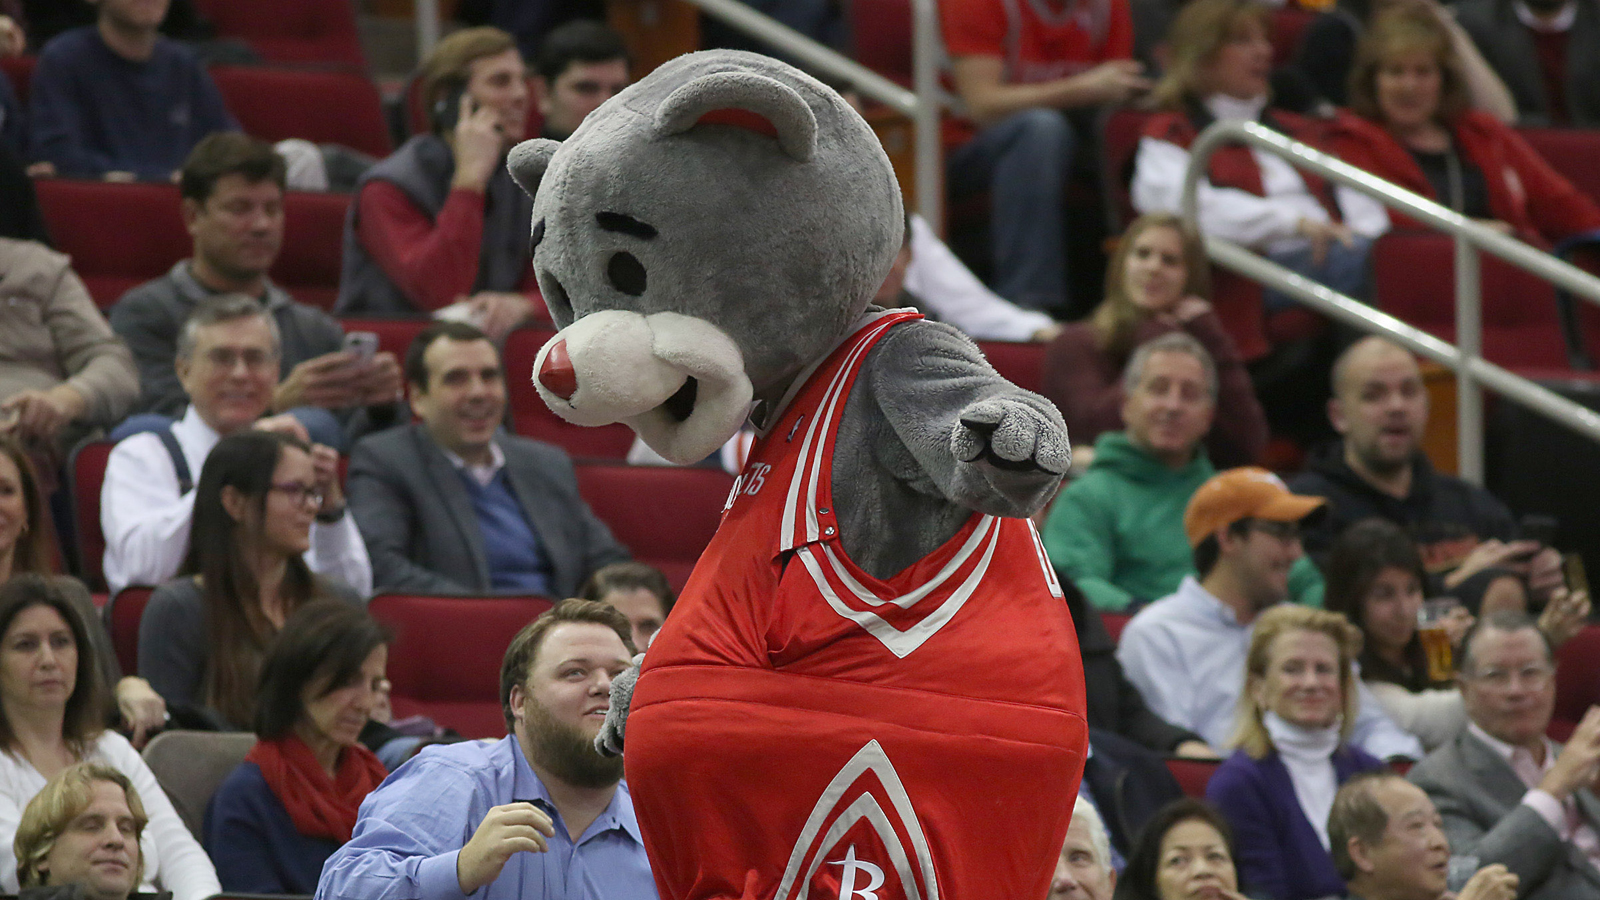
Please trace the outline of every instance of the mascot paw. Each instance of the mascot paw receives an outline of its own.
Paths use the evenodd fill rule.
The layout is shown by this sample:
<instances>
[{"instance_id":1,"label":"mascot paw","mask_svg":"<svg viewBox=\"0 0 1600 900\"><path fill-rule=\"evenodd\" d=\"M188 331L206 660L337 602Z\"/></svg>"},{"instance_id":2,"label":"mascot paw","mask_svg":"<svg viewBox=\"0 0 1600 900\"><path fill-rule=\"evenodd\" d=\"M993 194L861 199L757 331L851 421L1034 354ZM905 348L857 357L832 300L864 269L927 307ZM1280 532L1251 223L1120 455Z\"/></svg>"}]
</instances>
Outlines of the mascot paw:
<instances>
[{"instance_id":1,"label":"mascot paw","mask_svg":"<svg viewBox=\"0 0 1600 900\"><path fill-rule=\"evenodd\" d=\"M990 465L1002 470L1022 472L1041 472L1056 476L1062 476L1070 465L1070 447L1065 435L1049 416L1021 398L1001 397L978 401L962 410L951 440L955 457L964 463Z\"/></svg>"},{"instance_id":2,"label":"mascot paw","mask_svg":"<svg viewBox=\"0 0 1600 900\"><path fill-rule=\"evenodd\" d=\"M605 721L594 742L596 751L605 757L622 756L626 723L634 687L637 681L644 656L642 653L635 656L630 667L617 676L612 682L610 688L610 704Z\"/></svg>"}]
</instances>

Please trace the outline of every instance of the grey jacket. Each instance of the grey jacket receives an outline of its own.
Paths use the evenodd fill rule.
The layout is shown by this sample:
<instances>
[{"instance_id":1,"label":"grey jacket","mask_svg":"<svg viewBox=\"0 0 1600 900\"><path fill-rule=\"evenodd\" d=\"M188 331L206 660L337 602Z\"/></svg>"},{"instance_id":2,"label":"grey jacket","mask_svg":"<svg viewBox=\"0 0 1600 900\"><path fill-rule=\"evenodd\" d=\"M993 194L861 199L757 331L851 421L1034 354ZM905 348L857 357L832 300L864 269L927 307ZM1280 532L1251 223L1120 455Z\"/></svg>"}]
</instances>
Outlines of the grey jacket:
<instances>
[{"instance_id":1,"label":"grey jacket","mask_svg":"<svg viewBox=\"0 0 1600 900\"><path fill-rule=\"evenodd\" d=\"M1519 123L1525 125L1546 125L1550 123L1549 108L1536 49L1528 28L1517 19L1513 0L1462 0L1455 7L1458 21L1469 34L1492 68L1499 75L1513 95L1518 112ZM1600 127L1600 0L1576 0L1576 17L1568 36L1566 84L1566 99L1572 126Z\"/></svg>"},{"instance_id":2,"label":"grey jacket","mask_svg":"<svg viewBox=\"0 0 1600 900\"><path fill-rule=\"evenodd\" d=\"M366 437L354 447L348 474L348 502L368 546L377 590L479 595L494 594L478 520L456 468L419 423ZM572 461L556 446L504 433L495 439L506 458L506 473L513 490L539 538L552 569L552 590L558 598L573 596L585 578L600 566L628 559L630 555L580 497Z\"/></svg>"},{"instance_id":3,"label":"grey jacket","mask_svg":"<svg viewBox=\"0 0 1600 900\"><path fill-rule=\"evenodd\" d=\"M138 394L138 382L128 348L114 334L77 275L73 273L66 256L34 242L0 239L0 400L26 390L47 390L65 382L73 385L88 401L83 424L109 427L126 415Z\"/></svg>"},{"instance_id":4,"label":"grey jacket","mask_svg":"<svg viewBox=\"0 0 1600 900\"><path fill-rule=\"evenodd\" d=\"M1600 897L1600 874L1575 847L1563 841L1534 809L1519 802L1528 789L1503 759L1465 728L1453 739L1439 748L1411 770L1408 778L1430 796L1441 814L1453 854L1476 855L1482 865L1502 863L1520 877L1518 897L1522 900L1567 900L1584 897ZM1580 810L1589 827L1600 828L1600 801L1587 789L1576 794Z\"/></svg>"}]
</instances>

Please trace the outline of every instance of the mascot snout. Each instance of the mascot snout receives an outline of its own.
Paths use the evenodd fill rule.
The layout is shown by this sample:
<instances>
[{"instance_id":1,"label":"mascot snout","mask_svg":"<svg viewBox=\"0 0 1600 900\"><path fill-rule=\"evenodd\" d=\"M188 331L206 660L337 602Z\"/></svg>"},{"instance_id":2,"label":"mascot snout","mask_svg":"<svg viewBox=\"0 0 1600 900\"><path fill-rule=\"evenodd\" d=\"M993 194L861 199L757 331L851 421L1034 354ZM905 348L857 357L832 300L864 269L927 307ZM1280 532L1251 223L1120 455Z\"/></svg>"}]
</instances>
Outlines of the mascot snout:
<instances>
[{"instance_id":1,"label":"mascot snout","mask_svg":"<svg viewBox=\"0 0 1600 900\"><path fill-rule=\"evenodd\" d=\"M731 337L709 321L669 311L646 315L624 310L604 310L587 315L561 331L541 349L535 361L533 383L547 404L561 417L578 425L593 426L626 421L654 451L674 462L689 464L711 454L736 433L749 412L753 389L744 371L744 357Z\"/></svg>"}]
</instances>

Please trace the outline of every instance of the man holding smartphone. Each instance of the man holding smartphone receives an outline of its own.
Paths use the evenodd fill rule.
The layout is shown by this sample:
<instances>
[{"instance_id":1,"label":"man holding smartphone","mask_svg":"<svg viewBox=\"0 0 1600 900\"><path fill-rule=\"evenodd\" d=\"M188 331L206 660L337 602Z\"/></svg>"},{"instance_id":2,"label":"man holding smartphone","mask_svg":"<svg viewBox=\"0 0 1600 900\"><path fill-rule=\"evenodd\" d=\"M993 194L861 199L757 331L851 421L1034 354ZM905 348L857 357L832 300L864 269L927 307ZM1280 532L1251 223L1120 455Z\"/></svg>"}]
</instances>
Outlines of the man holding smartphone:
<instances>
[{"instance_id":1,"label":"man holding smartphone","mask_svg":"<svg viewBox=\"0 0 1600 900\"><path fill-rule=\"evenodd\" d=\"M236 132L208 136L192 151L179 174L183 219L192 239L192 256L175 264L167 274L130 290L110 311L111 327L128 343L138 368L142 390L135 412L158 416L137 416L112 433L115 438L166 424L166 418L180 416L188 400L174 370L179 329L201 300L224 292L258 297L281 333L281 379L273 393L270 412L294 412L317 442L343 450L358 435L405 419L395 402L401 392L400 367L392 353L348 353L342 326L323 310L296 301L267 277L284 240L284 162L268 144Z\"/></svg>"}]
</instances>

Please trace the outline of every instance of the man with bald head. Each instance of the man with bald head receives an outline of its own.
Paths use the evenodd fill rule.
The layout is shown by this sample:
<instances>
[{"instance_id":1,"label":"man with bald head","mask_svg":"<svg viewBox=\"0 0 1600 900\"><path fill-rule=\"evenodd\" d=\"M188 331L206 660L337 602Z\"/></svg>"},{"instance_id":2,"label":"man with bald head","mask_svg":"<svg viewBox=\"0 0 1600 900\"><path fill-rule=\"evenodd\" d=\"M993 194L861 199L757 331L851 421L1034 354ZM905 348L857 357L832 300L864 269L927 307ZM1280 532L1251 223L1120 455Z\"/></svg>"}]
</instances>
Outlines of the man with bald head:
<instances>
[{"instance_id":1,"label":"man with bald head","mask_svg":"<svg viewBox=\"0 0 1600 900\"><path fill-rule=\"evenodd\" d=\"M1417 362L1410 352L1384 338L1368 337L1353 344L1338 358L1333 369L1333 395L1328 404L1329 419L1342 439L1313 456L1306 470L1288 482L1294 492L1328 498L1328 513L1303 534L1305 551L1319 558L1347 526L1370 517L1385 518L1406 529L1417 543L1430 574L1441 575L1445 589L1470 597L1499 597L1511 607L1527 603L1519 590L1542 598L1561 585L1560 554L1534 542L1517 540L1516 524L1508 507L1481 487L1435 471L1420 448L1428 417L1428 397Z\"/></svg>"}]
</instances>

